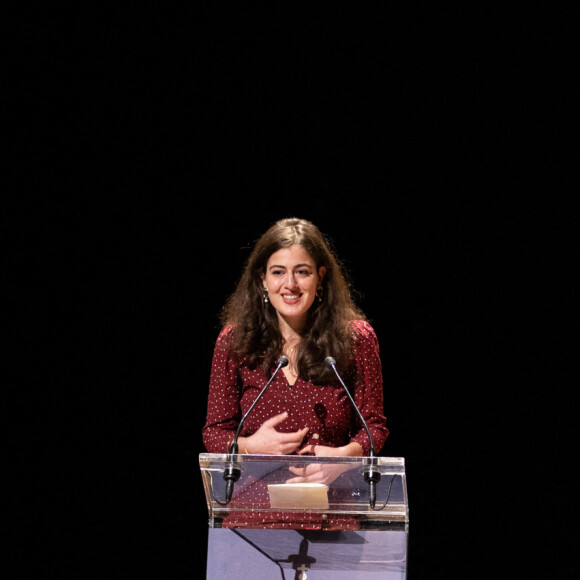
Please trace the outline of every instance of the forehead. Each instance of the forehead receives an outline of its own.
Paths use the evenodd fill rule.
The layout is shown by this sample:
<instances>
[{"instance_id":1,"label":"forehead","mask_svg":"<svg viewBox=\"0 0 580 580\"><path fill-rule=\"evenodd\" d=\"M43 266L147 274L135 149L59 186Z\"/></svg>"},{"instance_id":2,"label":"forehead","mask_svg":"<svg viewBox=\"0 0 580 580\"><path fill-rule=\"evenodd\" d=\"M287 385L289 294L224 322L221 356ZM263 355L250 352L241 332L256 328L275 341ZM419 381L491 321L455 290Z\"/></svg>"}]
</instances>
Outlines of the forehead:
<instances>
[{"instance_id":1,"label":"forehead","mask_svg":"<svg viewBox=\"0 0 580 580\"><path fill-rule=\"evenodd\" d=\"M267 266L268 268L275 265L284 266L290 268L298 264L308 264L314 267L315 263L313 259L303 246L299 245L293 245L288 248L281 249L272 254L268 260Z\"/></svg>"}]
</instances>

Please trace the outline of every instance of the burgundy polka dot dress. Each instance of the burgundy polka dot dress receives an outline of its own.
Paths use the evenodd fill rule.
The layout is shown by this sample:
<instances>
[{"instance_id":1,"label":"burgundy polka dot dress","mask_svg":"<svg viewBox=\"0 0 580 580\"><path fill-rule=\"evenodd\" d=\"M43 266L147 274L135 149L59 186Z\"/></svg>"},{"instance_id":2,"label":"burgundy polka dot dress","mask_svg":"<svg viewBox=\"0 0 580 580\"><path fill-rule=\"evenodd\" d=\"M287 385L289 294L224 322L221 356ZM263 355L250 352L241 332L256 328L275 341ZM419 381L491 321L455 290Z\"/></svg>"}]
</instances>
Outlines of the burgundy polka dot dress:
<instances>
[{"instance_id":1,"label":"burgundy polka dot dress","mask_svg":"<svg viewBox=\"0 0 580 580\"><path fill-rule=\"evenodd\" d=\"M240 435L246 437L254 433L264 421L285 411L289 413L288 418L276 427L281 432L292 432L305 427L310 427L302 446L310 444L336 447L357 441L363 449L363 455L369 455L370 445L367 434L349 400L338 380L328 385L316 385L299 377L291 387L283 372L279 372L245 422ZM211 370L206 423L203 429L203 442L209 453L226 453L228 444L234 436L240 420L263 389L268 379L264 376L261 368L251 370L234 362L229 356L227 346L231 328L226 328L221 333L216 342ZM355 321L352 326L356 336L353 361L343 379L369 427L377 454L382 447L388 435L383 408L383 391L381 362L379 356L379 347L375 332L367 322Z\"/></svg>"},{"instance_id":2,"label":"burgundy polka dot dress","mask_svg":"<svg viewBox=\"0 0 580 580\"><path fill-rule=\"evenodd\" d=\"M318 445L337 447L358 441L363 450L363 455L368 455L370 450L368 435L338 380L328 385L317 385L298 377L294 385L290 385L283 372L279 372L246 420L240 435L246 437L254 433L266 419L286 411L290 416L275 428L281 432L292 432L305 427L310 428L301 446ZM206 422L202 432L204 445L209 453L228 453L228 442L233 439L240 420L261 392L268 380L260 368L252 370L232 360L227 349L232 330L230 326L221 332L216 342L211 371ZM372 327L366 321L353 321L353 330L356 337L351 365L343 378L370 430L377 454L381 449L388 435L383 408L383 394L382 371L377 337ZM291 516L254 511L249 522L250 514L237 516L224 526L233 527L238 525L260 527L297 527L320 528L320 514L306 515L301 523L296 524L296 513ZM348 518L344 521L325 522L323 527L335 529L353 529L357 524ZM255 489L251 493L260 494L268 491ZM292 519L287 525L285 519ZM241 516L245 521L237 521Z\"/></svg>"}]
</instances>

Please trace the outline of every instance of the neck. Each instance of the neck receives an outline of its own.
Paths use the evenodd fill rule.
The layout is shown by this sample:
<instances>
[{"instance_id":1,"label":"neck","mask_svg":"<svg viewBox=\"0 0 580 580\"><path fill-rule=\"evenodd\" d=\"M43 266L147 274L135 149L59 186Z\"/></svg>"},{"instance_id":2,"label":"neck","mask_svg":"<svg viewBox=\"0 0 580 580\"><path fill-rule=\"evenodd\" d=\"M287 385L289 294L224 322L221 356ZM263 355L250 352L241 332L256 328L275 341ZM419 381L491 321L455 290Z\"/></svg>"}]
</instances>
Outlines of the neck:
<instances>
[{"instance_id":1,"label":"neck","mask_svg":"<svg viewBox=\"0 0 580 580\"><path fill-rule=\"evenodd\" d=\"M292 320L290 321L278 315L279 327L280 331L286 343L291 342L300 339L302 331L305 325L306 320Z\"/></svg>"}]
</instances>

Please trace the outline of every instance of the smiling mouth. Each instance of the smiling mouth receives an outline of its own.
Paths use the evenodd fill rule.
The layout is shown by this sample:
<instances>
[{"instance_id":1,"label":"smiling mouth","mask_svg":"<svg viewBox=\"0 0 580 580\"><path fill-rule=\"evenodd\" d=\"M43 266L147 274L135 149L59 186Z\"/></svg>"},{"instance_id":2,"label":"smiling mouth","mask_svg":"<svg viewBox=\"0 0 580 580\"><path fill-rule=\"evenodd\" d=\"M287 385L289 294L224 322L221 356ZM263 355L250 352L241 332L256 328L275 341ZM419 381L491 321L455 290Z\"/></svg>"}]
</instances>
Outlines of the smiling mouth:
<instances>
[{"instance_id":1,"label":"smiling mouth","mask_svg":"<svg viewBox=\"0 0 580 580\"><path fill-rule=\"evenodd\" d=\"M295 301L299 299L301 295L299 294L294 294L290 295L288 294L284 294L286 295L282 295L283 299L289 301Z\"/></svg>"}]
</instances>

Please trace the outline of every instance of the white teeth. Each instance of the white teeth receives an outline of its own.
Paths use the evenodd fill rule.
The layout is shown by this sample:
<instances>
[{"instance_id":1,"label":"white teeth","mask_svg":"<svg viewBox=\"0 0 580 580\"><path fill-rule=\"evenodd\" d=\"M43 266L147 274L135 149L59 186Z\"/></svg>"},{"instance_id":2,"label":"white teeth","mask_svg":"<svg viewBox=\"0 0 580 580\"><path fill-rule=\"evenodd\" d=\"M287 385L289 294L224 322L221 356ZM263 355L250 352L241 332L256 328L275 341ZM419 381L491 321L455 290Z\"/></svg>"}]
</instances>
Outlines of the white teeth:
<instances>
[{"instance_id":1,"label":"white teeth","mask_svg":"<svg viewBox=\"0 0 580 580\"><path fill-rule=\"evenodd\" d=\"M300 296L298 295L284 295L284 298L289 300L296 299Z\"/></svg>"}]
</instances>

